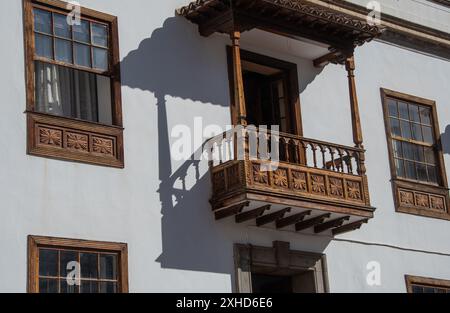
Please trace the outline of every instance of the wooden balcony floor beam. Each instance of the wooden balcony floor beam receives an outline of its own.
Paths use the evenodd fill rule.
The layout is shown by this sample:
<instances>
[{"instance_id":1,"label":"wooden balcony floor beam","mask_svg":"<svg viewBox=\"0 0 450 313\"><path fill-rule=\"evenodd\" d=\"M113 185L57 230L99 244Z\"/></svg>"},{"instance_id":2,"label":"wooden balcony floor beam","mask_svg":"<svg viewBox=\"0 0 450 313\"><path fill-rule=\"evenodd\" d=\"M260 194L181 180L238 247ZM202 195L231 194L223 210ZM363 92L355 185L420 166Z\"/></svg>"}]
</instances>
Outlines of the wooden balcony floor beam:
<instances>
[{"instance_id":1,"label":"wooden balcony floor beam","mask_svg":"<svg viewBox=\"0 0 450 313\"><path fill-rule=\"evenodd\" d=\"M256 219L256 222L257 226L262 226L276 221L283 218L285 215L287 213L291 211L291 208L289 207L284 209L283 209L273 213L262 216Z\"/></svg>"},{"instance_id":2,"label":"wooden balcony floor beam","mask_svg":"<svg viewBox=\"0 0 450 313\"><path fill-rule=\"evenodd\" d=\"M216 220L219 220L228 217L233 216L239 213L243 210L243 208L249 205L250 204L247 200L247 202L240 203L224 209L215 212L215 216Z\"/></svg>"},{"instance_id":3,"label":"wooden balcony floor beam","mask_svg":"<svg viewBox=\"0 0 450 313\"><path fill-rule=\"evenodd\" d=\"M312 211L310 210L299 213L285 218L279 219L276 223L276 227L279 228L283 228L297 223L303 221L303 220L306 216L310 215Z\"/></svg>"},{"instance_id":4,"label":"wooden balcony floor beam","mask_svg":"<svg viewBox=\"0 0 450 313\"><path fill-rule=\"evenodd\" d=\"M236 223L241 223L260 217L266 210L270 210L271 205L267 205L245 212L241 213L236 215L235 219L236 221Z\"/></svg>"},{"instance_id":5,"label":"wooden balcony floor beam","mask_svg":"<svg viewBox=\"0 0 450 313\"><path fill-rule=\"evenodd\" d=\"M330 229L342 226L344 222L349 220L350 218L350 216L344 216L321 224L314 227L314 232L316 233L320 233Z\"/></svg>"},{"instance_id":6,"label":"wooden balcony floor beam","mask_svg":"<svg viewBox=\"0 0 450 313\"><path fill-rule=\"evenodd\" d=\"M332 232L334 236L355 230L360 229L363 224L368 223L368 219L364 219L359 221L344 225L340 227L333 229Z\"/></svg>"},{"instance_id":7,"label":"wooden balcony floor beam","mask_svg":"<svg viewBox=\"0 0 450 313\"><path fill-rule=\"evenodd\" d=\"M295 223L295 227L296 231L299 231L307 229L315 226L319 224L322 224L325 220L331 216L331 213L327 213L310 219L305 221L300 222L296 224Z\"/></svg>"}]
</instances>

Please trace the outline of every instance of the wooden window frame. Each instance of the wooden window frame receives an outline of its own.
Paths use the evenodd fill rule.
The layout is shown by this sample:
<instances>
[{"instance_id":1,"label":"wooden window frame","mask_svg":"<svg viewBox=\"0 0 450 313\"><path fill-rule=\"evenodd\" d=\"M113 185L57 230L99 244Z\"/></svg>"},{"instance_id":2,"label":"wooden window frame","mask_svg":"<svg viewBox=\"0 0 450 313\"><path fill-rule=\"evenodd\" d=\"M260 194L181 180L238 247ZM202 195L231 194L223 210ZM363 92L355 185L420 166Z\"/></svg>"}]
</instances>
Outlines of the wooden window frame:
<instances>
[{"instance_id":1,"label":"wooden window frame","mask_svg":"<svg viewBox=\"0 0 450 313\"><path fill-rule=\"evenodd\" d=\"M391 173L391 179L394 197L395 208L397 212L411 214L426 217L448 220L450 220L449 201L449 192L446 172L442 150L441 135L439 126L435 101L414 96L398 92L383 88L381 88L381 93L383 108L386 135L388 148ZM431 109L432 125L436 142L437 154L436 152L438 178L440 182L439 185L423 182L419 182L403 178L397 176L392 145L392 139L389 122L388 103L388 98L392 98L407 102L429 107ZM442 204L442 209L436 209L434 203ZM420 206L418 199L423 199L427 200L422 202Z\"/></svg>"},{"instance_id":2,"label":"wooden window frame","mask_svg":"<svg viewBox=\"0 0 450 313\"><path fill-rule=\"evenodd\" d=\"M247 61L270 67L276 68L287 72L288 85L286 86L287 90L289 112L294 114L288 122L293 132L293 135L303 136L299 87L297 65L293 63L288 62L241 49L240 51L241 59ZM230 99L234 99L234 83L233 66L232 47L227 45L227 51L228 71L230 91ZM239 123L238 119L237 106L233 103L230 107L231 118L233 125L238 125Z\"/></svg>"},{"instance_id":3,"label":"wooden window frame","mask_svg":"<svg viewBox=\"0 0 450 313\"><path fill-rule=\"evenodd\" d=\"M41 59L35 55L33 12L34 7L60 13L68 13L67 3L59 0L23 0L26 83L27 146L28 155L71 161L118 168L124 168L124 158L122 108L119 47L118 36L118 21L117 17L90 9L81 7L81 18L109 25L108 45L109 53L109 68L108 72L63 63L56 61L46 60L47 63L61 65L90 73L101 74L108 73L111 80L111 88L113 119L113 125L109 125L72 118L48 114L35 111L35 69L34 62ZM83 141L83 146L70 144L78 141Z\"/></svg>"},{"instance_id":4,"label":"wooden window frame","mask_svg":"<svg viewBox=\"0 0 450 313\"><path fill-rule=\"evenodd\" d=\"M104 242L73 239L59 238L39 236L34 236L30 235L28 238L28 280L27 289L28 293L39 293L39 265L38 252L39 248L65 249L82 250L110 253L117 253L119 266L118 270L119 276L119 293L128 293L128 251L127 244L123 243Z\"/></svg>"},{"instance_id":5,"label":"wooden window frame","mask_svg":"<svg viewBox=\"0 0 450 313\"><path fill-rule=\"evenodd\" d=\"M421 277L417 276L405 275L405 279L407 291L409 293L413 293L413 285L420 285L426 287L426 286L432 288L439 288L450 289L450 280L437 279L431 278Z\"/></svg>"},{"instance_id":6,"label":"wooden window frame","mask_svg":"<svg viewBox=\"0 0 450 313\"><path fill-rule=\"evenodd\" d=\"M234 256L236 275L236 289L238 293L252 293L252 272L259 267L270 268L274 270L280 270L286 273L291 273L294 275L300 271L308 270L314 272L316 293L328 293L329 289L327 263L325 255L316 253L291 250L289 242L273 241L273 247L264 247L241 244L234 244Z\"/></svg>"}]
</instances>

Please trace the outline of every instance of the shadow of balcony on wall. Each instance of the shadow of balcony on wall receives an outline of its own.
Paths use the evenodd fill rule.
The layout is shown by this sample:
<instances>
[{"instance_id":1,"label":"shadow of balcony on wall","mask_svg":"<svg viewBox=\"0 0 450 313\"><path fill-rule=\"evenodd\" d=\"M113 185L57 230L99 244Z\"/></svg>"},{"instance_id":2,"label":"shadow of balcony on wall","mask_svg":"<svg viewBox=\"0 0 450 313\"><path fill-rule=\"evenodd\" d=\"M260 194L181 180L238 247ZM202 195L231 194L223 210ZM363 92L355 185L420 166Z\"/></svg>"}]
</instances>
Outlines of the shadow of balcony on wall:
<instances>
[{"instance_id":1,"label":"shadow of balcony on wall","mask_svg":"<svg viewBox=\"0 0 450 313\"><path fill-rule=\"evenodd\" d=\"M445 127L445 131L441 135L440 142L441 140L442 152L445 154L450 154L450 125L448 125Z\"/></svg>"},{"instance_id":2,"label":"shadow of balcony on wall","mask_svg":"<svg viewBox=\"0 0 450 313\"><path fill-rule=\"evenodd\" d=\"M157 100L158 145L154 148L158 149L159 188L154 191L159 193L162 217L162 253L156 261L161 263L161 267L231 274L230 265L234 261L228 257L233 250L232 246L224 247L223 233L215 225L208 200L211 191L209 175L201 174L199 168L200 162L190 159L174 170L171 156L169 125L174 116L168 116L166 98L168 96L189 100L228 106L228 87L220 75L210 75L213 68L226 61L224 44L214 45L199 36L194 25L181 18L169 18L164 23L163 27L156 29L149 38L142 41L137 49L130 52L121 62L122 84L131 88L153 93ZM156 145L156 137L154 138L140 138L149 145ZM149 210L156 210L160 206L147 203ZM191 190L186 190L186 184L192 185ZM175 187L176 182L181 182L181 187ZM149 116L147 120L152 121L155 117ZM187 112L190 108L182 108ZM207 169L207 164L203 167Z\"/></svg>"}]
</instances>

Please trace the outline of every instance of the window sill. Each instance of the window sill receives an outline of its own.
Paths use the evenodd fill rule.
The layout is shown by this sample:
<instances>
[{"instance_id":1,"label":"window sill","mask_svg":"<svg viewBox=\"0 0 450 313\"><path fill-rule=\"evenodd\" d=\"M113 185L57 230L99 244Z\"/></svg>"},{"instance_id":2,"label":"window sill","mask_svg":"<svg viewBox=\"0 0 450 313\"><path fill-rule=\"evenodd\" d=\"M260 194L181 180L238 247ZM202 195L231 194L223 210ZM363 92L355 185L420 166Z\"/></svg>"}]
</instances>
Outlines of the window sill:
<instances>
[{"instance_id":1,"label":"window sill","mask_svg":"<svg viewBox=\"0 0 450 313\"><path fill-rule=\"evenodd\" d=\"M397 179L393 179L392 181L395 198L395 206L397 212L416 215L426 217L448 220L450 220L449 207L449 195L448 188L441 186L434 186L429 184L425 184Z\"/></svg>"},{"instance_id":2,"label":"window sill","mask_svg":"<svg viewBox=\"0 0 450 313\"><path fill-rule=\"evenodd\" d=\"M27 116L27 153L30 155L69 161L79 162L117 168L124 168L123 145L123 128L115 126L111 126L41 113L31 112L26 112Z\"/></svg>"}]
</instances>

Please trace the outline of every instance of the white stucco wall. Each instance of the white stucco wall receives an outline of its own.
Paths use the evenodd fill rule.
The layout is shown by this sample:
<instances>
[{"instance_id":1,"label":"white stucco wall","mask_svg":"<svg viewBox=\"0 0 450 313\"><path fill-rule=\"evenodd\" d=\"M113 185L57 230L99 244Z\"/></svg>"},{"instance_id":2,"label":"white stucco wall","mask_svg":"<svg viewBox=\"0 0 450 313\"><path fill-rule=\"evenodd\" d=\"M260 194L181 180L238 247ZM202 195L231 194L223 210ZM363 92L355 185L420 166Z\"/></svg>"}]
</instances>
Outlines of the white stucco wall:
<instances>
[{"instance_id":1,"label":"white stucco wall","mask_svg":"<svg viewBox=\"0 0 450 313\"><path fill-rule=\"evenodd\" d=\"M189 1L147 1L95 0L79 1L84 5L119 17L119 24L126 167L122 170L26 156L25 94L22 10L20 0L0 1L2 46L0 50L0 93L2 97L0 109L0 244L3 252L0 258L0 292L25 292L27 276L27 235L35 235L126 242L129 248L129 276L131 292L231 292L234 288L233 243L242 243L270 246L273 240L289 241L293 249L327 253L330 289L334 292L405 292L404 274L450 279L450 245L446 239L450 237L449 222L395 213L391 188L387 149L379 88L383 87L436 100L441 131L445 130L450 120L448 85L450 74L450 63L374 41L360 49L356 53L358 90L367 158L367 165L372 205L378 208L376 217L360 230L339 238L365 242L332 241L328 238L261 229L234 224L232 220L215 222L208 202L211 191L206 162L201 162L197 173L192 163L170 160L171 129L178 124L193 125L194 118L202 116L204 124L226 125L230 122L228 78L225 46L230 43L226 37L215 35L209 39L199 36L195 26L180 18L173 17L175 9ZM321 71L313 68L310 61L297 56L290 50L263 44L259 47L243 41L244 48L298 64L304 132L305 136L350 145L352 141L346 72L342 66L330 65ZM370 288L365 282L367 261L379 261L382 266L382 286ZM434 251L445 255L411 251L407 249ZM450 141L447 133L444 150L450 151ZM445 159L448 170L450 158L447 152ZM372 245L366 243L390 245L395 247ZM185 176L185 191L181 180Z\"/></svg>"},{"instance_id":2,"label":"white stucco wall","mask_svg":"<svg viewBox=\"0 0 450 313\"><path fill-rule=\"evenodd\" d=\"M438 3L427 0L377 0L381 7L381 13L397 17L409 21L446 32L450 32L449 18L450 8ZM349 2L365 7L373 0L346 0Z\"/></svg>"}]
</instances>

